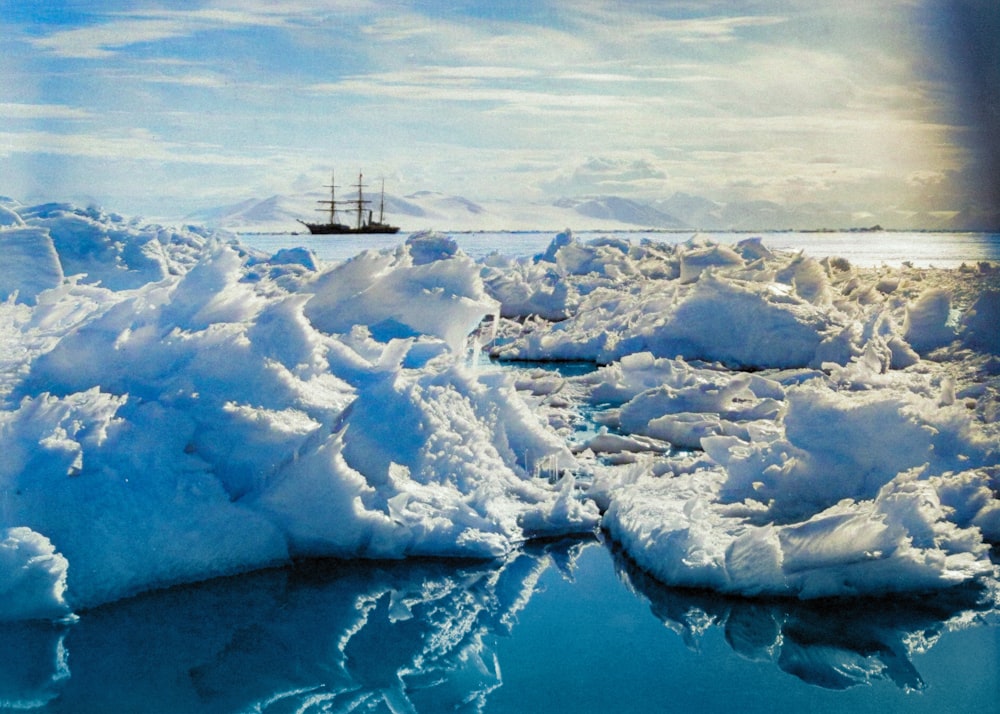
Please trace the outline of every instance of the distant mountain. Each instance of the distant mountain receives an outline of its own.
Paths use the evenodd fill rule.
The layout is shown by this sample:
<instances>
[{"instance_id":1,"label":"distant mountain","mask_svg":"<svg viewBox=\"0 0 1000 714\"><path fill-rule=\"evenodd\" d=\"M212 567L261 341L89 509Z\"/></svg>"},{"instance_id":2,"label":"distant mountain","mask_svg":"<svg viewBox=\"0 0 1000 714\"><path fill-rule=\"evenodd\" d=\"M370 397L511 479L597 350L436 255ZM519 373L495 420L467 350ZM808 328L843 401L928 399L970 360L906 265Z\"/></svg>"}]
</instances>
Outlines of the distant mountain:
<instances>
[{"instance_id":1,"label":"distant mountain","mask_svg":"<svg viewBox=\"0 0 1000 714\"><path fill-rule=\"evenodd\" d=\"M442 213L463 212L474 214L482 214L487 211L480 205L467 199L457 196L451 196L436 192L424 190L407 196L410 200L433 205Z\"/></svg>"},{"instance_id":2,"label":"distant mountain","mask_svg":"<svg viewBox=\"0 0 1000 714\"><path fill-rule=\"evenodd\" d=\"M1000 208L995 208L991 211L985 210L976 210L972 208L965 208L949 219L950 224L956 226L962 226L953 230L967 230L972 231L995 232L1000 231Z\"/></svg>"},{"instance_id":3,"label":"distant mountain","mask_svg":"<svg viewBox=\"0 0 1000 714\"><path fill-rule=\"evenodd\" d=\"M613 196L602 196L590 198L577 199L563 198L552 204L557 207L570 209L583 216L596 219L613 221L627 224L640 228L671 229L681 229L690 228L689 224L648 204Z\"/></svg>"},{"instance_id":4,"label":"distant mountain","mask_svg":"<svg viewBox=\"0 0 1000 714\"><path fill-rule=\"evenodd\" d=\"M421 191L402 197L385 194L385 219L408 232L429 229L458 231L493 230L560 230L568 227L578 230L622 230L638 228L683 227L675 221L653 208L624 199L611 198L582 200L556 204L495 201L480 203L463 197L430 191ZM322 202L329 196L315 192L294 197L277 195L264 199L250 199L236 203L196 211L183 217L184 222L240 232L289 232L306 230L298 221L322 219ZM350 220L346 213L337 217L346 222ZM349 202L353 196L346 194L341 197ZM378 203L369 206L378 212Z\"/></svg>"},{"instance_id":5,"label":"distant mountain","mask_svg":"<svg viewBox=\"0 0 1000 714\"><path fill-rule=\"evenodd\" d=\"M687 226L707 230L722 230L725 223L723 216L724 205L703 197L678 192L668 199L654 201L653 206L674 217Z\"/></svg>"},{"instance_id":6,"label":"distant mountain","mask_svg":"<svg viewBox=\"0 0 1000 714\"><path fill-rule=\"evenodd\" d=\"M253 230L268 231L291 230L296 224L296 218L312 218L313 214L302 210L299 201L276 195L266 199L249 199L236 203L196 211L183 217L185 223L201 224L213 228L236 230Z\"/></svg>"},{"instance_id":7,"label":"distant mountain","mask_svg":"<svg viewBox=\"0 0 1000 714\"><path fill-rule=\"evenodd\" d=\"M559 230L567 227L576 230L642 230L739 231L857 229L880 224L888 228L940 230L996 230L1000 217L970 211L921 213L888 211L880 215L854 211L844 206L821 204L782 205L768 200L722 203L698 196L678 192L666 199L644 201L614 196L565 197L553 202L480 201L432 191L420 191L403 197L385 194L385 219L408 232L429 229L450 231ZM297 220L316 220L327 195L317 192L294 196L277 195L197 211L184 217L182 221L240 232L289 232L306 230ZM340 197L349 202L350 193ZM369 206L378 212L377 202ZM342 213L340 220L352 220Z\"/></svg>"}]
</instances>

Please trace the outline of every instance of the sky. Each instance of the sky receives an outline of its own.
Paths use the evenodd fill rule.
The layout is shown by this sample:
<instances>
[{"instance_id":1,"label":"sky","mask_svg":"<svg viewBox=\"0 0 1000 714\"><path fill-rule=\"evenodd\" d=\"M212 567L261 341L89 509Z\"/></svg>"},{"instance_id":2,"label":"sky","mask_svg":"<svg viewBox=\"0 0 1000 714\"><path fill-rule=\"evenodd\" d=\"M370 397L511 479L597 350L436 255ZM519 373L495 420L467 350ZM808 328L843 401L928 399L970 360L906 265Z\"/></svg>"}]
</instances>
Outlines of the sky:
<instances>
[{"instance_id":1,"label":"sky","mask_svg":"<svg viewBox=\"0 0 1000 714\"><path fill-rule=\"evenodd\" d=\"M996 213L1000 203L998 133L1000 5L994 0L704 0L438 0L162 0L0 0L0 194L28 203L52 200L94 203L125 214L165 218L246 199L311 192L328 182L330 173L384 177L388 191L401 195L428 189L476 200L551 201L566 196L611 195L651 201L681 192L716 200L834 205L890 223L902 216Z\"/></svg>"}]
</instances>

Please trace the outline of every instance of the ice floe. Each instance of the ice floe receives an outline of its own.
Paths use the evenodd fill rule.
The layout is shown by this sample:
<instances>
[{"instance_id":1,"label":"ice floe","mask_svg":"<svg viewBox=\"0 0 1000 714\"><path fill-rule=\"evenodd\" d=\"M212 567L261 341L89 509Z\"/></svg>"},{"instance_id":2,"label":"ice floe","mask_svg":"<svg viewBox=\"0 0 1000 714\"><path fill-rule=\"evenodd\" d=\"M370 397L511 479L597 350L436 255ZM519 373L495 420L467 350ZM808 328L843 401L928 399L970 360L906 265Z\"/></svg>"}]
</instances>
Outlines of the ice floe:
<instances>
[{"instance_id":1,"label":"ice floe","mask_svg":"<svg viewBox=\"0 0 1000 714\"><path fill-rule=\"evenodd\" d=\"M911 268L854 270L848 261L775 254L754 240L727 249L696 239L680 246L584 244L564 233L544 255L511 261L520 273L542 264L562 282L559 306L573 306L556 321L534 313L508 314L492 352L500 358L589 360L604 365L589 375L567 378L561 393L573 394L602 428L577 440L575 452L593 457L591 495L605 512L602 525L643 569L665 583L747 595L814 597L870 595L941 588L996 578L990 547L998 541L1000 438L997 421L996 341L987 323L996 316L997 267L985 264L950 272ZM552 421L572 438L573 416L551 406ZM504 266L494 261L485 268L488 288ZM560 251L572 249L573 261L559 261ZM526 294L521 304L535 305L539 298ZM547 282L538 281L538 295L548 294Z\"/></svg>"}]
</instances>

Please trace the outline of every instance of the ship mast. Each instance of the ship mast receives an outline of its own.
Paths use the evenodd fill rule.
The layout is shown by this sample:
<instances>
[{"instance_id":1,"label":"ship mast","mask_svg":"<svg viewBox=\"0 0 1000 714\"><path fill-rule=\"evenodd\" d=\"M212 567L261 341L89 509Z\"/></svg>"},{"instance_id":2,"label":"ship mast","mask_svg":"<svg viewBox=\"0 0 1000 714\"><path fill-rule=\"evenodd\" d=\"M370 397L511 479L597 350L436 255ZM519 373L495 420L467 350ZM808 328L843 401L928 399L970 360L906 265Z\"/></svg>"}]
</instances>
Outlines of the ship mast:
<instances>
[{"instance_id":1,"label":"ship mast","mask_svg":"<svg viewBox=\"0 0 1000 714\"><path fill-rule=\"evenodd\" d=\"M370 203L370 201L363 199L363 174L359 172L358 185L357 184L358 189L357 206L356 210L357 212L357 229L360 230L363 226L363 215L364 205Z\"/></svg>"},{"instance_id":2,"label":"ship mast","mask_svg":"<svg viewBox=\"0 0 1000 714\"><path fill-rule=\"evenodd\" d=\"M379 223L382 224L384 223L384 177L381 182L381 189L380 212L380 216Z\"/></svg>"},{"instance_id":3,"label":"ship mast","mask_svg":"<svg viewBox=\"0 0 1000 714\"><path fill-rule=\"evenodd\" d=\"M336 204L335 193L335 187L334 173L331 171L331 183L328 187L331 191L331 196L330 200L319 200L318 203L323 204L329 204L329 223L334 225L335 221ZM319 210L327 210L325 209L316 209Z\"/></svg>"}]
</instances>

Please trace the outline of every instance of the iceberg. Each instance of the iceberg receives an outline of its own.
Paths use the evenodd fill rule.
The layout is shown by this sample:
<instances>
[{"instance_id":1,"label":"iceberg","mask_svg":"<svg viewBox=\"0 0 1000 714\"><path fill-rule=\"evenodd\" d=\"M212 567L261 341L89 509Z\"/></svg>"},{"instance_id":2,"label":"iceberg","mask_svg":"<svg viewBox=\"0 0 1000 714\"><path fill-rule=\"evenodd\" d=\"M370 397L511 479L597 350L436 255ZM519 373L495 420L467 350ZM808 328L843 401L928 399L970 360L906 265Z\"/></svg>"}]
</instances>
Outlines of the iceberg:
<instances>
[{"instance_id":1,"label":"iceberg","mask_svg":"<svg viewBox=\"0 0 1000 714\"><path fill-rule=\"evenodd\" d=\"M397 246L326 265L305 248L266 255L203 229L153 226L97 210L48 203L34 208L9 204L0 215L0 241L16 259L0 276L0 425L5 457L0 466L0 620L58 619L148 590L312 558L401 559L416 556L502 560L532 539L605 530L645 572L662 582L747 596L848 597L996 582L991 546L1000 540L1000 362L994 332L1000 271L988 264L965 270L854 268L849 262L769 251L758 239L723 247L700 235L681 245L603 237L584 242L564 231L538 256L469 258L447 235L415 234ZM518 366L520 360L587 362L593 368L569 376ZM512 366L485 365L483 348L496 359Z\"/></svg>"}]
</instances>

